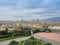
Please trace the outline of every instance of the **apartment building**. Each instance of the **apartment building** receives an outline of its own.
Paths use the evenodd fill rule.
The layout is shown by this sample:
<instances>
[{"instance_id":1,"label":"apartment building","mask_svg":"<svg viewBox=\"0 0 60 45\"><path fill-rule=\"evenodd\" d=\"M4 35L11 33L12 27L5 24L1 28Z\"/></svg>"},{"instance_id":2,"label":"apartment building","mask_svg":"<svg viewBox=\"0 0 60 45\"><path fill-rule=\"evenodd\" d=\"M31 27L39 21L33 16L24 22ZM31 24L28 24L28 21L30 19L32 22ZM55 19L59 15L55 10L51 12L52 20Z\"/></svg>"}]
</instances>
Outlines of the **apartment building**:
<instances>
[{"instance_id":1,"label":"apartment building","mask_svg":"<svg viewBox=\"0 0 60 45\"><path fill-rule=\"evenodd\" d=\"M6 30L6 25L0 25L0 31Z\"/></svg>"},{"instance_id":2,"label":"apartment building","mask_svg":"<svg viewBox=\"0 0 60 45\"><path fill-rule=\"evenodd\" d=\"M52 29L60 29L60 26L50 26L47 28Z\"/></svg>"}]
</instances>

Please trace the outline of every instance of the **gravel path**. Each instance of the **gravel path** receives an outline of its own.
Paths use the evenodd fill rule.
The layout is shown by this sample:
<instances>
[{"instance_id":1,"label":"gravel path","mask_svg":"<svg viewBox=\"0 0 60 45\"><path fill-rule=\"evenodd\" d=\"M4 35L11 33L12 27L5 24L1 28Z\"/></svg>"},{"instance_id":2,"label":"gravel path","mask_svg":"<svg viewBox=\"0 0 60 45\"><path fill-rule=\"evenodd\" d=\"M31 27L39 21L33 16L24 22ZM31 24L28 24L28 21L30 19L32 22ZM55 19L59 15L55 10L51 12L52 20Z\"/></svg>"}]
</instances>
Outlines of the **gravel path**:
<instances>
[{"instance_id":1,"label":"gravel path","mask_svg":"<svg viewBox=\"0 0 60 45\"><path fill-rule=\"evenodd\" d=\"M0 42L0 45L7 45L11 42L10 41L14 40L19 42L20 41L26 40L27 39L31 37L29 36L30 37L25 37L14 39L6 41Z\"/></svg>"}]
</instances>

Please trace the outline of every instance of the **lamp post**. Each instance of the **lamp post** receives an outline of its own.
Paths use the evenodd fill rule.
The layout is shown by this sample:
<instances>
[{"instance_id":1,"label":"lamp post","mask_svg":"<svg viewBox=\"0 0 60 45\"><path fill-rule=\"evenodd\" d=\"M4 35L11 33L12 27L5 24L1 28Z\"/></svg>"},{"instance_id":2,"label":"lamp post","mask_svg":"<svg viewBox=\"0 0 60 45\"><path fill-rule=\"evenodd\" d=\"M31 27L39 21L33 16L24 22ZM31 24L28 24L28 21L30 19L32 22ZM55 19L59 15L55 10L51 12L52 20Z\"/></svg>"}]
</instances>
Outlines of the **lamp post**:
<instances>
[{"instance_id":1,"label":"lamp post","mask_svg":"<svg viewBox=\"0 0 60 45\"><path fill-rule=\"evenodd\" d=\"M33 35L33 31L31 29L31 35Z\"/></svg>"}]
</instances>

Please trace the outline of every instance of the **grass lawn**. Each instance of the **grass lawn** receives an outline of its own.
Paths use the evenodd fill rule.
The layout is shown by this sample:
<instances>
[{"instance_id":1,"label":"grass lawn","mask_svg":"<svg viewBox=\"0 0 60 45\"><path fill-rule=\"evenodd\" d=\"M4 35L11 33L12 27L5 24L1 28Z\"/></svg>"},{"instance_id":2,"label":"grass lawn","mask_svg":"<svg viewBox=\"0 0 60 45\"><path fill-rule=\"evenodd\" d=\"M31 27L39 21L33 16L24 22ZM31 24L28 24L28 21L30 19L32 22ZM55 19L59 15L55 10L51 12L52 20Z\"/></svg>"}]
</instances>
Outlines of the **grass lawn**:
<instances>
[{"instance_id":1,"label":"grass lawn","mask_svg":"<svg viewBox=\"0 0 60 45\"><path fill-rule=\"evenodd\" d=\"M25 36L13 36L15 37L10 37L2 38L1 37L0 42L13 39L24 37Z\"/></svg>"},{"instance_id":2,"label":"grass lawn","mask_svg":"<svg viewBox=\"0 0 60 45\"><path fill-rule=\"evenodd\" d=\"M23 42L25 41L21 41L20 43L19 41L19 45L23 45Z\"/></svg>"},{"instance_id":3,"label":"grass lawn","mask_svg":"<svg viewBox=\"0 0 60 45\"><path fill-rule=\"evenodd\" d=\"M39 40L27 40L20 42L20 44L18 45L42 45L42 42Z\"/></svg>"}]
</instances>

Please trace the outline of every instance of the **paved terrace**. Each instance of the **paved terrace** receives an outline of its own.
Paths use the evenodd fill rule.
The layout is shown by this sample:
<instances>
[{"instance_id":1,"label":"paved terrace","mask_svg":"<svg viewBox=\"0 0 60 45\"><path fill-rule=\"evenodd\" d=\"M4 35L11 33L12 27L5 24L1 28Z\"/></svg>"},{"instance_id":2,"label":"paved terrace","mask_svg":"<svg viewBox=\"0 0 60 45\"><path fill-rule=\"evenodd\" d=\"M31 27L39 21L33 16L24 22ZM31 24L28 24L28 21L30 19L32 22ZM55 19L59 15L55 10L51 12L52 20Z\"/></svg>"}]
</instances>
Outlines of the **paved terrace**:
<instances>
[{"instance_id":1,"label":"paved terrace","mask_svg":"<svg viewBox=\"0 0 60 45\"><path fill-rule=\"evenodd\" d=\"M60 34L52 33L37 33L33 36L36 37L34 38L41 39L45 42L49 42L53 44L54 45L60 45Z\"/></svg>"}]
</instances>

